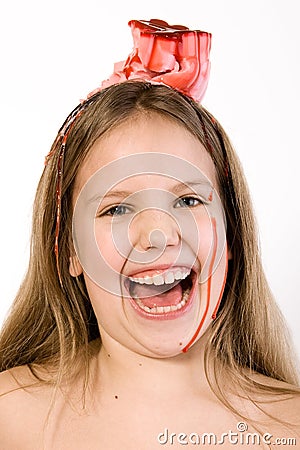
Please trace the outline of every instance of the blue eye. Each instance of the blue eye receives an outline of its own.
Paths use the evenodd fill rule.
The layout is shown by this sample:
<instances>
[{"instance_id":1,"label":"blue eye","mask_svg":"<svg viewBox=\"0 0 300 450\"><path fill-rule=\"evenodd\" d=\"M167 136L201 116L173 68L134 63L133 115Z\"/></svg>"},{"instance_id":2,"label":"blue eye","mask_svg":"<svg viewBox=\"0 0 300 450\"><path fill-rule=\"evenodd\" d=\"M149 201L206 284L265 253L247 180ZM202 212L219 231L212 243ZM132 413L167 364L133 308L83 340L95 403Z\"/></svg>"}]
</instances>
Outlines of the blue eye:
<instances>
[{"instance_id":1,"label":"blue eye","mask_svg":"<svg viewBox=\"0 0 300 450\"><path fill-rule=\"evenodd\" d=\"M103 215L114 216L121 216L129 213L130 211L130 210L127 206L120 204L121 205L117 205L104 212Z\"/></svg>"},{"instance_id":2,"label":"blue eye","mask_svg":"<svg viewBox=\"0 0 300 450\"><path fill-rule=\"evenodd\" d=\"M175 205L175 208L181 207L186 208L192 208L197 206L203 204L203 200L202 202L201 199L190 196L185 196L187 197L183 197L178 200Z\"/></svg>"}]
</instances>

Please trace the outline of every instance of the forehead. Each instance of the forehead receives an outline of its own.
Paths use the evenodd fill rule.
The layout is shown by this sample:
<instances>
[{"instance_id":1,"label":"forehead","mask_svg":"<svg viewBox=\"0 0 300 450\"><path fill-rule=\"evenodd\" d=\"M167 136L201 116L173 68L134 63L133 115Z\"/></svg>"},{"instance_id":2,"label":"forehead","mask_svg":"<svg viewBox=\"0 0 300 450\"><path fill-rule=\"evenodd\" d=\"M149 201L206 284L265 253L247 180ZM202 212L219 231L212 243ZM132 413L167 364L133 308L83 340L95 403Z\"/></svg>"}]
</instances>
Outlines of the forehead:
<instances>
[{"instance_id":1,"label":"forehead","mask_svg":"<svg viewBox=\"0 0 300 450\"><path fill-rule=\"evenodd\" d=\"M123 164L130 164L131 159L130 156L145 153L156 153L157 169L159 174L160 164L160 155L171 155L181 159L199 170L210 180L211 184L217 188L216 175L214 165L210 156L204 147L198 139L188 131L186 127L173 120L155 113L153 114L136 116L117 126L114 129L97 140L91 148L87 157L81 166L76 177L75 186L75 194L79 192L86 182L100 169L109 164L122 158ZM152 184L157 177L138 177L140 183Z\"/></svg>"}]
</instances>

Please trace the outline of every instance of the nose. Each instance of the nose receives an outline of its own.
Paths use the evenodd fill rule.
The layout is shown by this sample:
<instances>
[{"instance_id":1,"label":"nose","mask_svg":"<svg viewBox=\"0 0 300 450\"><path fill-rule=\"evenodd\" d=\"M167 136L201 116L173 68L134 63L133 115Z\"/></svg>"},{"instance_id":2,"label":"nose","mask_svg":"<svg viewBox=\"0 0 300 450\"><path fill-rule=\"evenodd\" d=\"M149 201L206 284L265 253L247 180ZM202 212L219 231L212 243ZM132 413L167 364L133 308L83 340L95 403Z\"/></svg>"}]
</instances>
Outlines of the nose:
<instances>
[{"instance_id":1,"label":"nose","mask_svg":"<svg viewBox=\"0 0 300 450\"><path fill-rule=\"evenodd\" d=\"M151 248L162 249L171 246L177 246L180 242L181 238L180 231L175 219L169 213L158 209L150 208L143 211L136 215L131 224L130 229L130 239L133 246L140 251L145 251Z\"/></svg>"}]
</instances>

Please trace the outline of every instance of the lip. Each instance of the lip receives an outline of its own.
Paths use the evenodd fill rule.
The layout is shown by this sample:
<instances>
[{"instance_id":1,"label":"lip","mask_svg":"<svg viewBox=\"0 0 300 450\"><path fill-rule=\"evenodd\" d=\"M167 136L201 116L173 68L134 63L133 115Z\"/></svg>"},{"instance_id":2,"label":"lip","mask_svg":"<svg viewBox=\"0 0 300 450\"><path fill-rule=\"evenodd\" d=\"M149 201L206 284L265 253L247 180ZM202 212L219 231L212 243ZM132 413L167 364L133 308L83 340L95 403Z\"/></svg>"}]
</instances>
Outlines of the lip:
<instances>
[{"instance_id":1,"label":"lip","mask_svg":"<svg viewBox=\"0 0 300 450\"><path fill-rule=\"evenodd\" d=\"M154 314L146 311L139 307L136 301L130 296L128 286L125 285L126 290L129 294L127 298L129 301L129 303L136 313L142 317L148 320L159 320L157 321L166 320L173 320L179 318L185 314L191 309L195 295L196 291L197 281L196 283L197 278L197 274L193 268L188 268L191 269L191 273L193 284L185 305L181 309L164 313ZM161 268L156 267L155 270L162 271L167 269L159 267ZM175 266L168 266L168 268L175 268ZM144 273L140 271L135 273L141 274ZM176 266L181 268L184 266ZM149 271L149 269L146 270Z\"/></svg>"}]
</instances>

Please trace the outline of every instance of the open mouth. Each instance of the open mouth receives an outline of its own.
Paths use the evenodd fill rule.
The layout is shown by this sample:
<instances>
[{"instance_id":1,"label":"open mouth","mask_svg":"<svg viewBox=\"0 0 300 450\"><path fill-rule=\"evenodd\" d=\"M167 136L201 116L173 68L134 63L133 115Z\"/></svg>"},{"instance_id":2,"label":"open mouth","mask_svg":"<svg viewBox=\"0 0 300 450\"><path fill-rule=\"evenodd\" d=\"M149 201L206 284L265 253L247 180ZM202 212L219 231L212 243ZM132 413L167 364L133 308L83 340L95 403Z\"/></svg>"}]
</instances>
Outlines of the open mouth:
<instances>
[{"instance_id":1,"label":"open mouth","mask_svg":"<svg viewBox=\"0 0 300 450\"><path fill-rule=\"evenodd\" d=\"M167 315L173 315L180 311L183 311L188 303L196 278L196 274L193 270L186 268L174 268L164 271L158 271L152 276L148 274L128 277L125 282L125 285L135 306L144 313L158 316Z\"/></svg>"}]
</instances>

